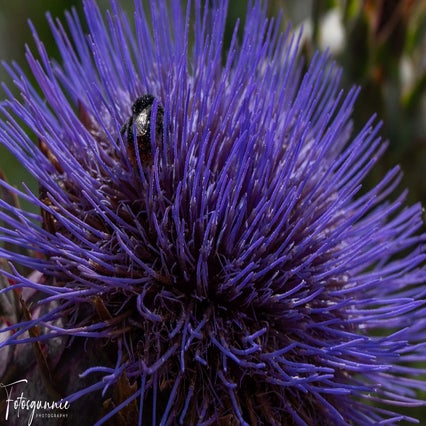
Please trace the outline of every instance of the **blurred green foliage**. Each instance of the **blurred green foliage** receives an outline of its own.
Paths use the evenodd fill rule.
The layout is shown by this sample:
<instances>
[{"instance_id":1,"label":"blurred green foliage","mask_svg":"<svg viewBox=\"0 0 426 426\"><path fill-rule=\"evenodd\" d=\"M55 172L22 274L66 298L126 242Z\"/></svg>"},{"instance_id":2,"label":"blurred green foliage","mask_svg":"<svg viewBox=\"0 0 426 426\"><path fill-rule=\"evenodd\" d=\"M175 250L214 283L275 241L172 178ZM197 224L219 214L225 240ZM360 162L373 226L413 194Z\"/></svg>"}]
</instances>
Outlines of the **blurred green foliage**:
<instances>
[{"instance_id":1,"label":"blurred green foliage","mask_svg":"<svg viewBox=\"0 0 426 426\"><path fill-rule=\"evenodd\" d=\"M0 0L0 61L10 64L14 61L20 66L27 76L32 76L26 62L25 57L26 45L35 52L35 46L28 22L29 18L36 28L41 39L45 41L46 48L52 57L58 58L58 52L47 24L46 11L50 11L53 16L62 16L64 7L78 7L79 1L60 2L53 0L36 1L20 0ZM4 147L0 145L0 168L5 174L8 180L19 188L22 181L36 191L37 185L35 180ZM7 85L13 93L18 93L3 65L0 69L0 81ZM23 207L30 209L33 207L21 201ZM0 100L4 100L4 94L1 90Z\"/></svg>"},{"instance_id":2,"label":"blurred green foliage","mask_svg":"<svg viewBox=\"0 0 426 426\"><path fill-rule=\"evenodd\" d=\"M355 84L362 87L354 113L353 118L356 131L361 129L364 123L376 112L379 120L383 120L382 136L389 141L389 147L384 157L375 168L369 182L370 186L384 176L387 171L396 164L400 164L404 173L402 186L409 188L409 202L422 201L426 206L426 13L426 2L422 0L316 0L304 2L306 15L302 19L309 35L304 40L304 51L308 61L317 48L325 49L328 41L335 45L332 52L338 62L343 68L343 84L348 88ZM270 3L275 13L282 2ZM285 19L291 20L291 16L285 15Z\"/></svg>"}]
</instances>

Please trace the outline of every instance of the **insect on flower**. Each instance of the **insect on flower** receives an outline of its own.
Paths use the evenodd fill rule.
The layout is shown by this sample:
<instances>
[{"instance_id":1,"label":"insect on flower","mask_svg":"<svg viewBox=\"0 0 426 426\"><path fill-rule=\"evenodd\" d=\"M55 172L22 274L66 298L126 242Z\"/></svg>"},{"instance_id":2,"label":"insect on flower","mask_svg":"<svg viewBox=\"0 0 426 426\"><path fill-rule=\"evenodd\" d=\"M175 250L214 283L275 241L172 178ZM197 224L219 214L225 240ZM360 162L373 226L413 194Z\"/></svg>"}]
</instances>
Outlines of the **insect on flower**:
<instances>
[{"instance_id":1,"label":"insect on flower","mask_svg":"<svg viewBox=\"0 0 426 426\"><path fill-rule=\"evenodd\" d=\"M282 32L280 20L268 19L264 0L250 0L241 40L236 26L227 52L223 52L228 0L181 2L169 0L136 1L133 23L113 0L106 20L94 0L83 1L88 32L75 11L66 15L67 26L48 18L63 61L50 61L41 41L35 33L38 55L27 52L32 78L11 66L9 70L21 94L16 97L10 89L0 107L0 141L38 180L40 191L14 188L0 177L0 256L0 302L7 317L0 326L0 384L27 377L32 395L47 393L49 385L71 404L69 424L148 425L369 425L416 420L399 412L399 406L422 406L426 383L420 376L426 357L426 235L422 229L421 205L405 207L404 196L393 193L399 181L399 168L391 169L373 189L360 193L365 178L385 149L372 118L358 134L352 134L351 115L359 89L339 91L341 73L327 53L318 53L306 68L298 54L300 36ZM14 198L29 201L42 212L37 215L19 207ZM9 315L14 302L24 315ZM16 370L1 371L3 365L19 365ZM15 303L14 294L22 294L24 303Z\"/></svg>"},{"instance_id":2,"label":"insect on flower","mask_svg":"<svg viewBox=\"0 0 426 426\"><path fill-rule=\"evenodd\" d=\"M163 108L152 95L147 94L136 99L132 106L132 114L121 130L121 134L126 140L128 153L131 164L136 168L138 164L138 156L143 168L150 167L153 163L153 159L152 144L161 140L163 131L163 118L164 112ZM155 121L155 126L151 126L151 120ZM154 135L155 141L151 140ZM155 102L157 104L154 109Z\"/></svg>"}]
</instances>

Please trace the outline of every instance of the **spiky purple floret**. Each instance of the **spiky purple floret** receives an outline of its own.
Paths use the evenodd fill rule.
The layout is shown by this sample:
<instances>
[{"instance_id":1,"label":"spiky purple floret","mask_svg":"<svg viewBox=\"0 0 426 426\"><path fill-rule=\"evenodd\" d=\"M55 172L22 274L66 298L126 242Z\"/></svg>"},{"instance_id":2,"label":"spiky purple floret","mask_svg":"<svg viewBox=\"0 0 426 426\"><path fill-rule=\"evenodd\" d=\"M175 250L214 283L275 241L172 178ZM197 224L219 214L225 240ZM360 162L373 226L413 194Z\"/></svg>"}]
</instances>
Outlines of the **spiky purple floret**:
<instances>
[{"instance_id":1,"label":"spiky purple floret","mask_svg":"<svg viewBox=\"0 0 426 426\"><path fill-rule=\"evenodd\" d=\"M61 336L93 338L103 342L110 361L91 367L79 377L100 373L100 380L68 397L72 401L100 389L104 398L115 385L132 391L124 398L115 399L103 421L130 406L138 398L137 422L196 424L239 421L244 424L374 424L382 420L412 419L370 404L370 400L404 406L419 405L415 392L426 389L416 362L425 361L425 254L420 205L404 208L404 194L393 200L392 194L399 181L399 169L392 169L376 187L361 195L361 183L385 148L371 119L356 137L351 137L350 117L357 92L356 88L344 96L339 89L340 72L325 54L317 54L304 74L297 53L297 37L280 33L280 21L267 21L265 7L256 1L249 10L240 46L235 32L224 62L223 41L227 2L216 2L207 10L196 0L192 13L182 11L178 2L151 1L151 28L140 2L135 2L135 32L115 1L105 22L95 3L89 0L84 4L90 37L85 36L75 11L67 15L68 30L49 17L63 63L52 63L34 31L40 59L26 54L41 95L15 64L9 70L22 94L19 100L10 93L1 106L1 141L39 181L40 194L1 185L42 210L39 217L0 200L1 240L9 244L0 250L0 256L12 263L4 273L15 284L4 290L28 288L46 296L38 303L46 309L28 320L2 328L9 335L1 347ZM151 130L152 166L144 166L138 157L132 164L123 128L135 99L147 93L154 96L152 121L161 109L163 130L159 138ZM45 281L25 277L12 265L20 265L42 272ZM10 244L42 255L36 256L10 250ZM37 325L44 333L32 338L26 332Z\"/></svg>"}]
</instances>

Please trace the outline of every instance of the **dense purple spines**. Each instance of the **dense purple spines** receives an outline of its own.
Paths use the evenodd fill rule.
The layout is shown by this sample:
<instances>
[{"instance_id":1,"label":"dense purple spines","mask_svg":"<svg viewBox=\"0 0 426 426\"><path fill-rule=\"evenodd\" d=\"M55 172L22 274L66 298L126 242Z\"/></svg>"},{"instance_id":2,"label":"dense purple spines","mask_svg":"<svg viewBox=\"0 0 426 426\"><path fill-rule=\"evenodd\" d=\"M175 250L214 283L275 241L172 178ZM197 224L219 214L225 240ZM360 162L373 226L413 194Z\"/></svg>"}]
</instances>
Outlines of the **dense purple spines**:
<instances>
[{"instance_id":1,"label":"dense purple spines","mask_svg":"<svg viewBox=\"0 0 426 426\"><path fill-rule=\"evenodd\" d=\"M101 380L67 398L73 401L97 390L101 402L115 386L129 387L131 396L111 402L105 420L121 410L135 423L188 424L375 424L383 419L398 420L406 417L368 405L372 399L398 405L419 405L415 391L425 388L415 362L425 361L424 236L417 234L422 224L420 205L403 208L404 196L392 196L399 179L398 169L391 170L376 187L360 195L361 182L385 149L371 120L357 137L351 136L350 115L358 90L343 95L338 89L340 73L326 54L317 54L304 75L296 52L297 38L280 32L279 22L267 21L264 6L255 1L248 13L241 46L235 36L223 61L223 37L226 15L226 2L215 2L209 11L196 1L191 14L180 9L179 2L151 1L152 28L148 25L140 2L135 2L135 33L115 1L105 22L93 1L84 3L90 37L85 36L76 13L67 15L68 31L51 19L52 30L63 58L60 65L51 62L36 35L39 60L28 51L28 62L42 92L40 96L16 66L9 69L22 93L21 101L11 95L2 105L1 140L39 181L40 193L14 191L41 209L41 216L30 214L0 201L1 240L43 255L33 256L2 248L0 257L12 261L11 269L5 272L17 288L29 288L45 294L43 314L2 329L15 331L1 346L33 341L25 332L36 324L45 332L35 339L45 341L62 334L81 338L81 352L85 352L84 338L101 340L109 357L105 363L91 366L81 377L99 372ZM140 160L132 164L121 129L129 117L134 99L146 94L154 96L153 117L161 110L163 130L158 138L152 130L152 165L145 167ZM13 263L42 272L45 280L28 279L14 269ZM24 131L29 129L40 142L38 147ZM74 371L77 384L82 371Z\"/></svg>"}]
</instances>

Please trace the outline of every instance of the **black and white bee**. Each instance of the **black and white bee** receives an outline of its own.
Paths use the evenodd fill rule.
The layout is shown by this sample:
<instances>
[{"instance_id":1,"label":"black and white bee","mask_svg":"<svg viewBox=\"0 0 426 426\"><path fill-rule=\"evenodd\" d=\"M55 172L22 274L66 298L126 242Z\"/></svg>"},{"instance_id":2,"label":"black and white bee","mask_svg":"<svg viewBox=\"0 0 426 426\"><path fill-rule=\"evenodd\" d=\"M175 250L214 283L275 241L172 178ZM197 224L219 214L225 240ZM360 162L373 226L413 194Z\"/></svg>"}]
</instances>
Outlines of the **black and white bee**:
<instances>
[{"instance_id":1,"label":"black and white bee","mask_svg":"<svg viewBox=\"0 0 426 426\"><path fill-rule=\"evenodd\" d=\"M151 126L151 119L155 118L155 139L154 143L161 143L163 135L163 128L164 110L162 106L158 103L156 114L154 118L152 112L155 99L152 95L147 94L136 99L131 108L132 114L121 130L121 134L127 144L127 149L130 162L134 167L138 166L137 154L139 155L140 161L143 168L152 166L153 162L153 157L151 135L152 135Z\"/></svg>"}]
</instances>

